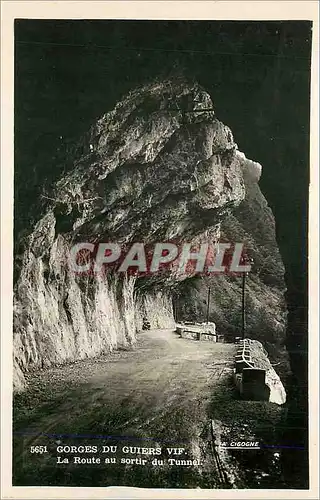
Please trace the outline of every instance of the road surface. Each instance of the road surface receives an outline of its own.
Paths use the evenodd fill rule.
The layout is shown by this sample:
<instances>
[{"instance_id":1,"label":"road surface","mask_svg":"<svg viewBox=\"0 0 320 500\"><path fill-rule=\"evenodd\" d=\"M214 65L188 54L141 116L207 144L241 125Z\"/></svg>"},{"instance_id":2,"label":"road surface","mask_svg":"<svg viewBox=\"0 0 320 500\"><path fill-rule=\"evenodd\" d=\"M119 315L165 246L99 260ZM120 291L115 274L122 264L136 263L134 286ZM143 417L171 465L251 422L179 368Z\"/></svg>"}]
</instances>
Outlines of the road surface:
<instances>
[{"instance_id":1,"label":"road surface","mask_svg":"<svg viewBox=\"0 0 320 500\"><path fill-rule=\"evenodd\" d=\"M16 398L14 405L14 457L14 485L100 486L122 485L127 486L189 488L200 487L212 488L221 487L220 480L216 472L209 429L213 400L230 382L236 345L183 339L171 330L153 330L140 333L135 349L118 351L104 357L81 361L68 365L52 368L30 376L30 389ZM68 452L70 446L88 445L90 451L97 449L95 453ZM33 453L33 446L46 446L44 454ZM173 460L194 460L193 466L186 466ZM118 446L115 453L108 453L108 446ZM87 458L100 459L100 463L87 463ZM66 446L67 452L60 452L58 446ZM150 462L156 458L161 462L156 466ZM114 458L117 463L106 463L106 459ZM168 448L176 448L175 455L169 453ZM141 454L141 448L146 448L147 452ZM180 456L178 448L185 449ZM133 447L130 454L127 447ZM153 451L161 448L161 453ZM142 464L137 458L145 460ZM74 463L75 456L80 458Z\"/></svg>"}]
</instances>

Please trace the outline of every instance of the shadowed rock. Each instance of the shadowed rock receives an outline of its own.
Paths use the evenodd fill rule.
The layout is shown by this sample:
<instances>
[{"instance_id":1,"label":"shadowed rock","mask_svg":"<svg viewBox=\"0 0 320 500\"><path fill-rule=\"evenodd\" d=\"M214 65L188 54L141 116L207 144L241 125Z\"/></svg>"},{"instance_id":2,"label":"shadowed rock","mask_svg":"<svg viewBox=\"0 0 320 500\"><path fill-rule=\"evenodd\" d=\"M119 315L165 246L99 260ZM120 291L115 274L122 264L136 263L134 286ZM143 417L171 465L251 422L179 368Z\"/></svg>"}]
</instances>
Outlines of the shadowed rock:
<instances>
[{"instance_id":1,"label":"shadowed rock","mask_svg":"<svg viewBox=\"0 0 320 500\"><path fill-rule=\"evenodd\" d=\"M126 245L138 240L147 243L171 240L178 241L218 240L221 222L245 197L244 174L248 160L239 153L230 129L216 118L210 96L200 86L182 81L164 81L137 88L117 104L114 109L102 116L71 152L67 162L73 166L58 181L44 198L43 212L32 231L22 242L23 251L17 260L18 279L15 287L14 338L15 386L21 388L24 382L23 372L31 367L41 368L52 364L94 356L121 346L134 344L136 331L142 328L143 318L148 320L151 328L173 327L172 303L167 291L176 285L172 274L160 281L162 291L157 288L159 281L150 279L147 284L148 293L136 294L137 283L134 277L119 279L107 277L77 276L68 269L67 260L69 248L76 242L92 242L111 241Z\"/></svg>"}]
</instances>

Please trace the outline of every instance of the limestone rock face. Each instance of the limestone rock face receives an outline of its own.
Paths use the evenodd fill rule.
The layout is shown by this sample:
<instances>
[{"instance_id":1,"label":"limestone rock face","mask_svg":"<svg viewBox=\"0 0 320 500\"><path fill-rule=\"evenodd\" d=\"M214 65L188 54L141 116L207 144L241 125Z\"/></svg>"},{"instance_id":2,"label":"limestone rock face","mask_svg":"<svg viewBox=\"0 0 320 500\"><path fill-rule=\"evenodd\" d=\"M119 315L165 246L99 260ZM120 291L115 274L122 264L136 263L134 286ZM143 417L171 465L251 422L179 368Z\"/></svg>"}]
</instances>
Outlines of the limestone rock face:
<instances>
[{"instance_id":1,"label":"limestone rock face","mask_svg":"<svg viewBox=\"0 0 320 500\"><path fill-rule=\"evenodd\" d=\"M103 116L92 128L75 152L74 168L57 183L53 197L56 201L53 208L61 225L61 233L73 233L73 238L79 239L89 235L90 239L111 236L119 241L150 241L191 237L209 226L214 226L228 207L238 205L245 196L241 167L245 160L236 154L237 149L230 129L216 119L213 111L201 111L201 105L212 110L213 106L209 96L197 86L177 85L168 82L147 86L136 90L117 105L113 111ZM67 224L62 224L67 217Z\"/></svg>"},{"instance_id":2,"label":"limestone rock face","mask_svg":"<svg viewBox=\"0 0 320 500\"><path fill-rule=\"evenodd\" d=\"M136 241L147 243L170 240L191 242L205 234L206 238L216 240L219 236L220 223L233 208L239 205L245 196L243 169L247 160L238 151L230 129L216 118L210 96L196 84L166 81L147 85L134 90L94 124L90 130L68 154L66 172L43 198L42 210L33 229L20 243L20 251L16 261L16 275L14 317L14 347L15 381L18 389L23 387L25 370L97 355L120 346L134 344L137 329L141 328L143 318L148 317L153 328L173 326L172 302L168 291L175 286L174 276L167 277L160 290L152 279L144 292L136 293L138 280L133 277L122 279L106 277L78 276L71 272L66 264L67 253L73 243L112 241L121 244L129 244Z\"/></svg>"},{"instance_id":3,"label":"limestone rock face","mask_svg":"<svg viewBox=\"0 0 320 500\"><path fill-rule=\"evenodd\" d=\"M246 279L246 336L259 339L266 346L274 361L282 361L286 355L283 345L286 332L287 313L285 297L285 282L284 278L285 270L276 240L276 228L274 216L257 182L260 177L262 168L259 163L247 159L243 153L237 152L238 156L243 159L243 176L245 187L245 198L235 209L222 220L220 227L220 240L230 242L243 242L247 253L253 261L252 268ZM211 292L209 319L217 324L217 333L230 334L230 338L241 335L242 321L242 276L219 274L206 277L195 277L184 283L177 295L178 321L205 321L207 314L207 298L209 287Z\"/></svg>"}]
</instances>

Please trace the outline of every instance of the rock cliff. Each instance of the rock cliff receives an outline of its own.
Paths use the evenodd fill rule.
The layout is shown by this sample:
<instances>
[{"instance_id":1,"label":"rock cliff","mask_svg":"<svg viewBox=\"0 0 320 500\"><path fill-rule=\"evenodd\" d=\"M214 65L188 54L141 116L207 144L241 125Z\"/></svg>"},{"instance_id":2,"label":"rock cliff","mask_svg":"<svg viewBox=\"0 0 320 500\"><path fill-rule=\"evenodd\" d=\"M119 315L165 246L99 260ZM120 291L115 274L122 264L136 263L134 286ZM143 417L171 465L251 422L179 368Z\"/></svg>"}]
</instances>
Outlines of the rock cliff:
<instances>
[{"instance_id":1,"label":"rock cliff","mask_svg":"<svg viewBox=\"0 0 320 500\"><path fill-rule=\"evenodd\" d=\"M243 176L246 194L239 206L223 219L220 226L220 239L227 241L235 241L244 242L246 250L253 261L251 271L247 277L245 287L246 321L246 335L254 339L261 340L267 348L273 359L283 358L287 319L287 309L284 297L286 288L284 278L285 271L276 241L274 217L270 208L257 183L261 171L259 165L247 160L243 168ZM175 300L178 319L191 321L200 320L205 321L208 313L208 291L210 287L209 320L215 322L217 326L217 330L232 336L241 334L242 309L242 281L241 276L225 275L205 277L194 277L175 290Z\"/></svg>"},{"instance_id":2,"label":"rock cliff","mask_svg":"<svg viewBox=\"0 0 320 500\"><path fill-rule=\"evenodd\" d=\"M157 82L137 88L118 103L113 110L102 116L76 146L68 151L64 173L54 185L43 193L37 224L20 241L15 266L14 341L15 389L23 389L25 371L92 356L121 347L134 345L137 333L146 317L152 327L165 328L173 325L172 294L176 288L174 276L166 276L165 280L147 279L139 286L140 279L133 276L121 278L114 276L80 276L69 270L66 260L70 247L77 242L92 242L110 241L126 244L138 241L149 243L160 241L192 242L204 237L209 241L218 241L220 234L232 241L238 241L243 232L252 233L239 218L233 219L231 213L245 198L246 190L249 195L246 205L242 205L242 220L246 221L246 210L252 209L251 202L254 197L262 201L256 184L260 174L260 166L248 160L239 152L230 129L217 119L211 97L197 85L178 80ZM279 295L261 280L256 279L253 285L258 296L262 285L270 297L270 305L278 307ZM235 239L231 225L235 220L238 232ZM266 242L262 241L259 247L262 253ZM276 248L273 232L271 246ZM273 220L269 209L265 208L267 214ZM276 268L282 263L278 256Z\"/></svg>"}]
</instances>

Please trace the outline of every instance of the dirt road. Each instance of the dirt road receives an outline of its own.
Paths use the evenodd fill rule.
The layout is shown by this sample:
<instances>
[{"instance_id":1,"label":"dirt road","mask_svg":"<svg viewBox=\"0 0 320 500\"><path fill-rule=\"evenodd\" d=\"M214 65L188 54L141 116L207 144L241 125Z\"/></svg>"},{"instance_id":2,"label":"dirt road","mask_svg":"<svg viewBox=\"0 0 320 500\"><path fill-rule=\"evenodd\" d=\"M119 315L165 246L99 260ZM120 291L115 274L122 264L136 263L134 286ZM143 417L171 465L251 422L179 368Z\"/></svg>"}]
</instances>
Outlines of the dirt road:
<instances>
[{"instance_id":1,"label":"dirt road","mask_svg":"<svg viewBox=\"0 0 320 500\"><path fill-rule=\"evenodd\" d=\"M98 359L86 360L68 365L49 369L30 377L30 389L16 398L14 405L14 485L102 486L118 485L148 487L201 488L214 488L222 486L215 467L209 428L214 408L220 411L219 400L223 402L231 377L235 345L182 339L174 332L166 330L153 330L139 334L138 342L134 350L118 351ZM87 454L81 449L71 452L58 446L93 446ZM167 448L184 448L182 455L171 455ZM172 460L195 460L193 467L174 462ZM43 454L34 453L32 446L47 446ZM226 418L230 418L230 405L222 410ZM94 458L95 462L79 464L79 460ZM117 446L116 453L110 452L108 446ZM145 454L136 448L147 448L149 452ZM149 451L161 447L161 453L156 456L157 451ZM159 464L151 463L155 458L160 460ZM79 457L78 463L74 463L74 456ZM127 447L135 447L127 453Z\"/></svg>"},{"instance_id":2,"label":"dirt road","mask_svg":"<svg viewBox=\"0 0 320 500\"><path fill-rule=\"evenodd\" d=\"M230 377L235 346L187 340L168 330L155 330L140 333L137 347L132 350L115 352L105 357L50 369L31 378L29 392L18 397L15 403L15 474L16 484L61 484L65 485L118 484L128 485L164 487L165 485L195 487L203 480L196 471L200 467L169 466L165 465L161 467L121 464L74 465L72 456L99 457L104 462L107 457L137 458L153 460L157 455L125 454L121 450L127 446L154 448L162 448L163 452L158 458L166 464L169 457L166 448L186 448L182 458L186 460L196 460L203 465L203 453L199 446L201 433L205 432L209 421L207 410L214 391ZM57 447L65 445L79 445L97 446L101 452L102 446L117 446L116 454L57 453ZM35 445L47 446L47 453L40 455L30 452ZM56 464L58 456L69 458L69 464Z\"/></svg>"}]
</instances>

